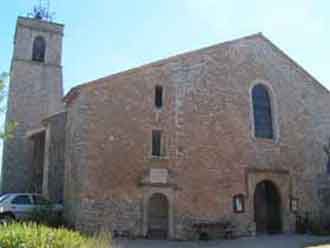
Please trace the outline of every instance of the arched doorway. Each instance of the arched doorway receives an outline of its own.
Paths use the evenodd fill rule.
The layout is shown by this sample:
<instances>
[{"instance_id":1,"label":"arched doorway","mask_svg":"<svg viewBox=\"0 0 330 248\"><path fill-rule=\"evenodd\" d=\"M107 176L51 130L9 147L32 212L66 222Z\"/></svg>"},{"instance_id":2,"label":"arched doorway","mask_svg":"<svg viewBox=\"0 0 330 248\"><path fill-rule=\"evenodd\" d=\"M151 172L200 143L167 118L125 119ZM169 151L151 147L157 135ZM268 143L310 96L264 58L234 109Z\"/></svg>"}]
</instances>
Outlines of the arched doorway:
<instances>
[{"instance_id":1,"label":"arched doorway","mask_svg":"<svg viewBox=\"0 0 330 248\"><path fill-rule=\"evenodd\" d=\"M276 187L273 182L266 180L257 184L254 195L254 209L255 215L256 229L257 233L270 233L268 234L280 233L282 230L281 205L281 198L279 193Z\"/></svg>"},{"instance_id":2,"label":"arched doorway","mask_svg":"<svg viewBox=\"0 0 330 248\"><path fill-rule=\"evenodd\" d=\"M150 197L148 205L148 237L152 239L167 239L168 235L169 219L169 204L168 200L166 196L160 193L155 193Z\"/></svg>"}]
</instances>

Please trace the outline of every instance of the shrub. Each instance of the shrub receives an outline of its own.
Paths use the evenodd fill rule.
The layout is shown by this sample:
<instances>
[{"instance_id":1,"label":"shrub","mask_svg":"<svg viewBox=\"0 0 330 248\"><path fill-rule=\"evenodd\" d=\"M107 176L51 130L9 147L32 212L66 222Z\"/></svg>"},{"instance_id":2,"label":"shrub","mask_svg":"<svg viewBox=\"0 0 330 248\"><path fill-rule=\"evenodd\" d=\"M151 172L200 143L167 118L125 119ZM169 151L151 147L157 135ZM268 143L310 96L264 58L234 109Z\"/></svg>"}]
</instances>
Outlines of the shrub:
<instances>
[{"instance_id":1,"label":"shrub","mask_svg":"<svg viewBox=\"0 0 330 248\"><path fill-rule=\"evenodd\" d=\"M96 247L101 248L110 247L111 238L104 233L93 238L82 235L77 232L62 228L50 228L42 225L31 223L15 223L7 225L0 225L0 247L3 248L94 248Z\"/></svg>"},{"instance_id":2,"label":"shrub","mask_svg":"<svg viewBox=\"0 0 330 248\"><path fill-rule=\"evenodd\" d=\"M311 221L309 224L308 228L309 232L313 235L318 235L316 236L322 235L322 231L323 231L321 226L319 222L315 221Z\"/></svg>"},{"instance_id":3,"label":"shrub","mask_svg":"<svg viewBox=\"0 0 330 248\"><path fill-rule=\"evenodd\" d=\"M45 205L41 207L37 208L34 209L32 213L31 218L32 221L42 225L45 225L51 227L61 227L66 226L65 223L64 219L62 217L62 213L54 211L53 208L54 207L50 204L51 205Z\"/></svg>"},{"instance_id":4,"label":"shrub","mask_svg":"<svg viewBox=\"0 0 330 248\"><path fill-rule=\"evenodd\" d=\"M309 222L308 229L311 234L319 236L329 236L330 234L330 228L329 223L326 222L321 220L322 219L315 219Z\"/></svg>"}]
</instances>

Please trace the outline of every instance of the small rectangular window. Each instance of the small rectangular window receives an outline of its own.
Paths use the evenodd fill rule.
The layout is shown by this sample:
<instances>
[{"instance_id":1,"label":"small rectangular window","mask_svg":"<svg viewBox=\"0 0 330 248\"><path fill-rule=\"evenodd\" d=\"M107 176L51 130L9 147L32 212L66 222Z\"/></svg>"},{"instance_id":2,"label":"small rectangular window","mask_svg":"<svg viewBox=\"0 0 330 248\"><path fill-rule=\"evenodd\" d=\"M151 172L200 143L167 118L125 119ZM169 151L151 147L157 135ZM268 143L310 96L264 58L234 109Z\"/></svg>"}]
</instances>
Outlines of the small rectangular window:
<instances>
[{"instance_id":1,"label":"small rectangular window","mask_svg":"<svg viewBox=\"0 0 330 248\"><path fill-rule=\"evenodd\" d=\"M156 86L155 89L155 106L158 108L162 108L163 104L163 90L162 86Z\"/></svg>"},{"instance_id":2,"label":"small rectangular window","mask_svg":"<svg viewBox=\"0 0 330 248\"><path fill-rule=\"evenodd\" d=\"M153 130L152 133L152 156L161 156L161 131L159 130Z\"/></svg>"},{"instance_id":3,"label":"small rectangular window","mask_svg":"<svg viewBox=\"0 0 330 248\"><path fill-rule=\"evenodd\" d=\"M244 195L240 194L239 195L235 195L233 198L233 207L234 213L243 213L245 210L245 208Z\"/></svg>"}]
</instances>

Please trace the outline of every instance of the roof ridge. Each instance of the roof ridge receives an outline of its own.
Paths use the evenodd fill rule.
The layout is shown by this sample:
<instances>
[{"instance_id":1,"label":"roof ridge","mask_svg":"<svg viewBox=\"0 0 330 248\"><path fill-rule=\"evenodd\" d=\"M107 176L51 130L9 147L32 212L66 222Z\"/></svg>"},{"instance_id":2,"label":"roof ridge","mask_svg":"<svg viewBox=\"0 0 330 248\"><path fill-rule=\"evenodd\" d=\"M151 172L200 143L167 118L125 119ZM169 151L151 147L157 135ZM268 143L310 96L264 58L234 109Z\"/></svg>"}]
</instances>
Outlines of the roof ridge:
<instances>
[{"instance_id":1,"label":"roof ridge","mask_svg":"<svg viewBox=\"0 0 330 248\"><path fill-rule=\"evenodd\" d=\"M80 89L87 86L88 85L96 83L100 81L107 80L120 76L127 73L132 73L140 70L146 67L159 65L164 63L170 60L181 58L197 52L201 52L207 50L223 46L243 40L251 39L253 38L260 37L264 37L262 33L258 32L253 34L234 39L233 39L212 45L196 49L190 51L184 52L174 55L161 59L148 63L132 68L125 70L112 74L93 80L80 84L70 89L68 93L63 97L63 101L66 102L71 102L71 98L78 93Z\"/></svg>"},{"instance_id":2,"label":"roof ridge","mask_svg":"<svg viewBox=\"0 0 330 248\"><path fill-rule=\"evenodd\" d=\"M282 56L288 60L304 73L307 77L316 83L324 89L329 93L330 93L330 91L319 81L310 73L302 66L292 58L285 52L269 39L261 33L260 32L260 37L265 41L271 45L271 47L281 54Z\"/></svg>"}]
</instances>

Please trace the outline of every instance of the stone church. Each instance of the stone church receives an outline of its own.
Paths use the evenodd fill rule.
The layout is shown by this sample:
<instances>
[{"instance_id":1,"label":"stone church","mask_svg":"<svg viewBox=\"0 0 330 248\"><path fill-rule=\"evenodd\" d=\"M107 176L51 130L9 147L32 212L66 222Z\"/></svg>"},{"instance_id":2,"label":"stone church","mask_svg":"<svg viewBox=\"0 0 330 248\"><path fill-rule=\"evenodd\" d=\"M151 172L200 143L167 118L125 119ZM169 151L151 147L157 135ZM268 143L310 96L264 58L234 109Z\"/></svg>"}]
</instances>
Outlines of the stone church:
<instances>
[{"instance_id":1,"label":"stone church","mask_svg":"<svg viewBox=\"0 0 330 248\"><path fill-rule=\"evenodd\" d=\"M257 233L295 232L297 215L307 215L315 219L325 215L330 203L329 186L330 168L324 147L329 143L330 129L330 92L306 71L260 33L179 55L80 85L73 88L63 97L61 56L62 52L63 25L37 18L19 17L14 38L14 52L11 66L7 121L16 121L18 125L13 138L4 143L2 178L2 192L40 192L52 200L63 203L65 220L78 229L87 232L95 232L103 228L117 233L126 232L133 236L184 239L194 238L196 227L204 227L205 231L213 229L225 222L231 222L237 234L246 235Z\"/></svg>"}]
</instances>

